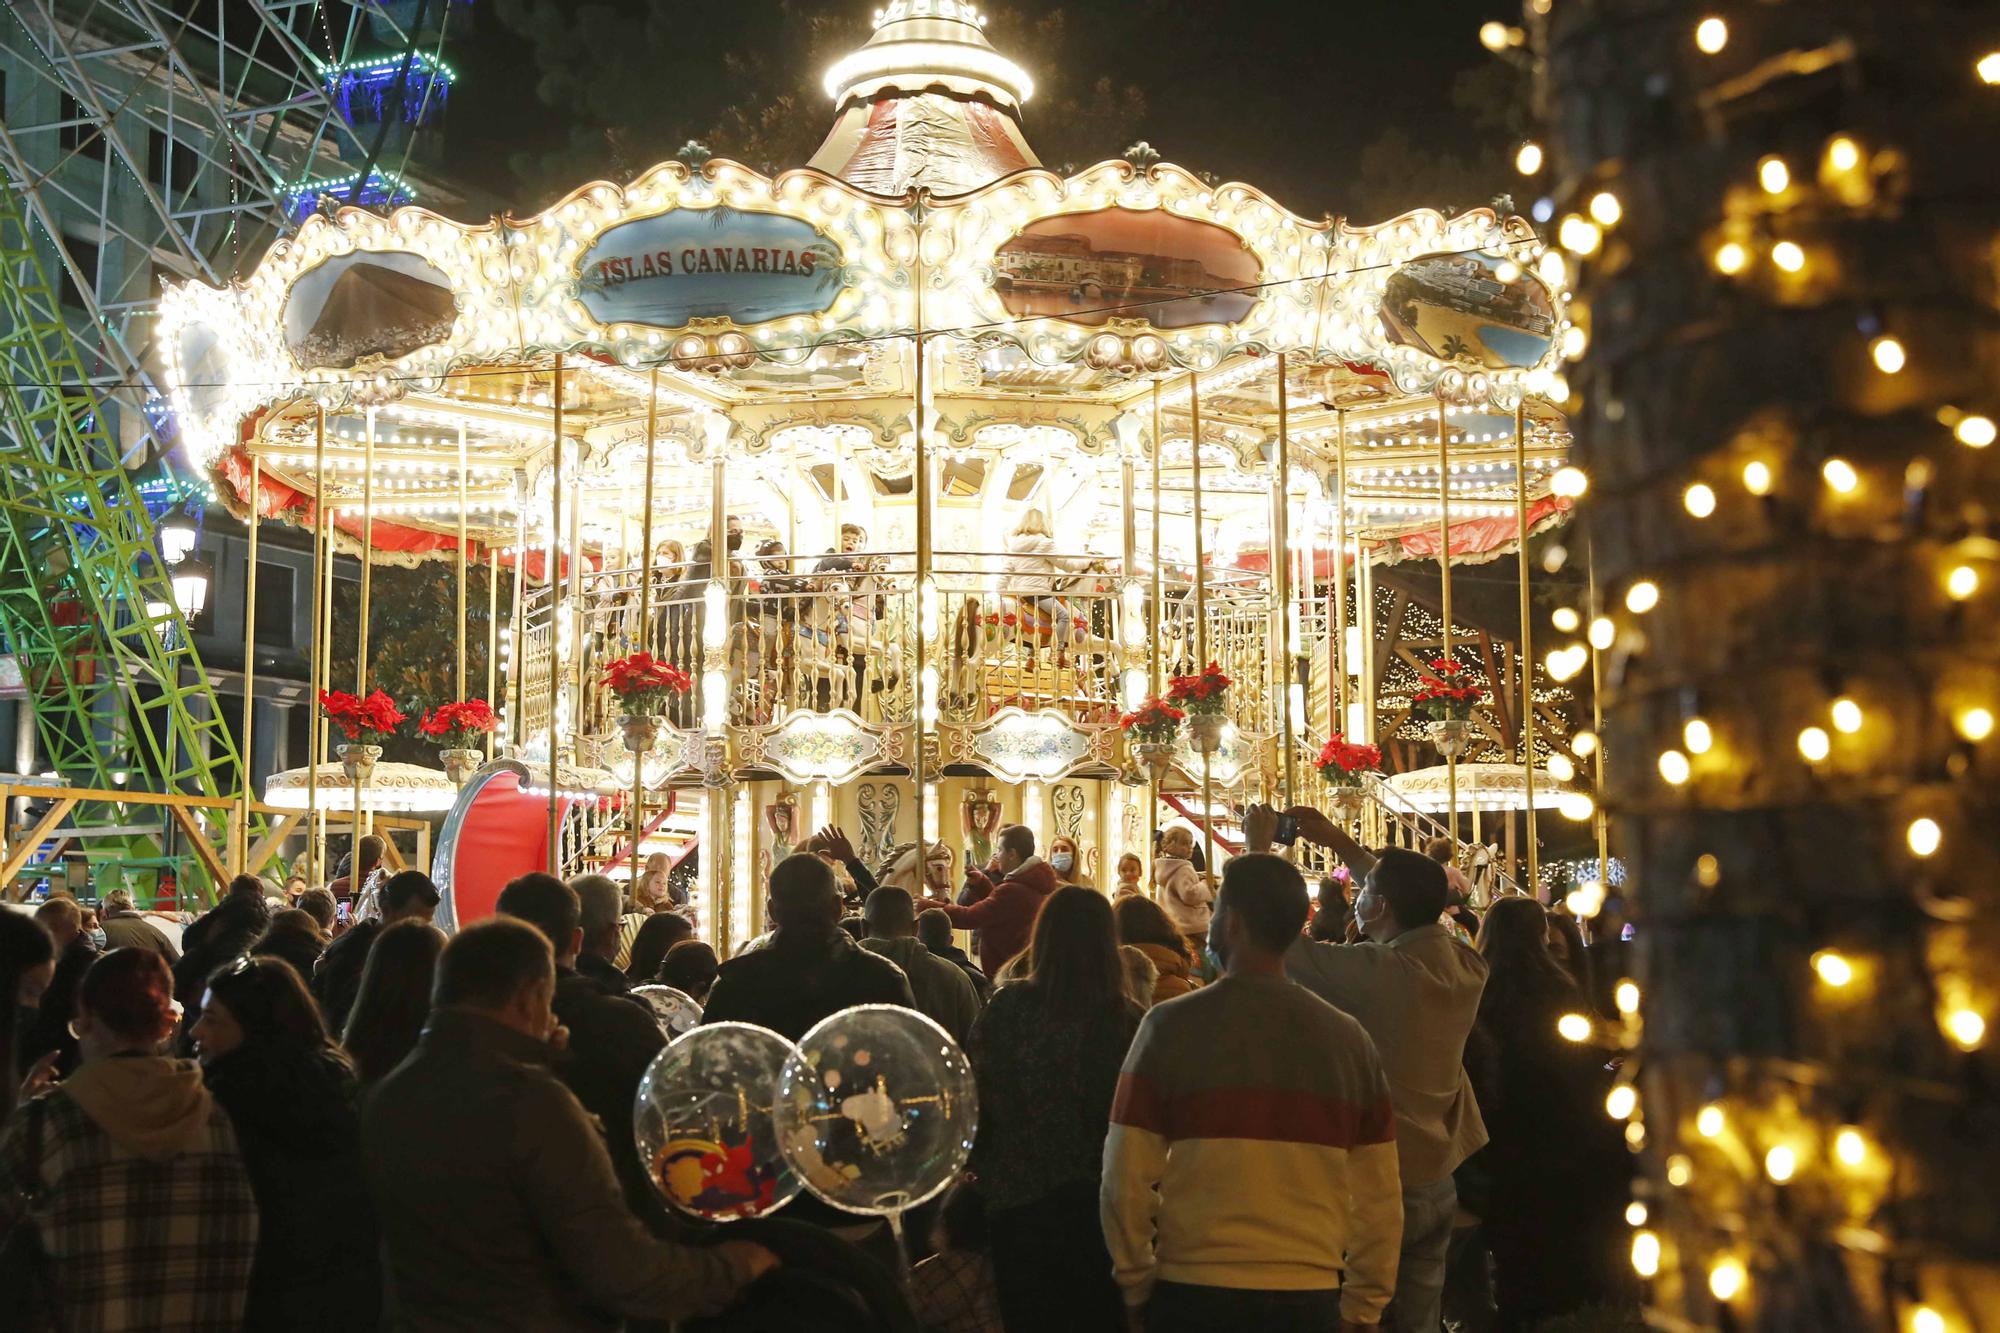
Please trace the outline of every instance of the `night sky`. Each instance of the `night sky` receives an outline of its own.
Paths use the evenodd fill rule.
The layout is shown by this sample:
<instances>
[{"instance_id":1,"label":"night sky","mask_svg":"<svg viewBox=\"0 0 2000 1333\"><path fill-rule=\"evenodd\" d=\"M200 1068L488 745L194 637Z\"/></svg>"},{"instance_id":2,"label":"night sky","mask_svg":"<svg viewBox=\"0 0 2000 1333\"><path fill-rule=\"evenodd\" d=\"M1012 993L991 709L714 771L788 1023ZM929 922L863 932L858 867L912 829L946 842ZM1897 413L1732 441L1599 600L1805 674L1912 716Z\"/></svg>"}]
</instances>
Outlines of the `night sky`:
<instances>
[{"instance_id":1,"label":"night sky","mask_svg":"<svg viewBox=\"0 0 2000 1333\"><path fill-rule=\"evenodd\" d=\"M1102 74L1143 89L1148 107L1138 133L1172 162L1256 184L1302 216L1348 212L1358 221L1381 220L1369 211L1431 203L1471 207L1516 183L1491 167L1512 145L1452 95L1459 75L1493 63L1476 38L1480 21L1511 14L1505 0L1419 0L1391 5L1141 0L1068 0L1065 72L1086 79ZM798 74L819 76L825 61L800 38L801 17L818 11L868 14L879 0L760 0L691 4L675 0L488 0L455 8L446 49L460 72L446 127L446 159L453 174L492 191L481 204L527 212L596 174L587 154L565 153L565 137L592 133L589 97L627 121L623 150L628 161L661 161L708 126L725 105ZM553 107L536 95L559 42L575 43L566 67L580 75L601 58L607 72ZM1029 40L996 22L988 31L998 49L1022 59L1039 80L1051 77L1023 48ZM831 123L833 107L822 95L799 105L814 140ZM1050 107L1037 98L1025 110L1029 141L1042 144ZM537 5L558 34L542 53L529 38ZM1058 6L1041 0L1016 0L1016 14L1031 20ZM767 65L763 84L740 68L746 60ZM1433 198L1470 178L1460 198ZM1127 145L1116 142L1094 156L1114 156Z\"/></svg>"}]
</instances>

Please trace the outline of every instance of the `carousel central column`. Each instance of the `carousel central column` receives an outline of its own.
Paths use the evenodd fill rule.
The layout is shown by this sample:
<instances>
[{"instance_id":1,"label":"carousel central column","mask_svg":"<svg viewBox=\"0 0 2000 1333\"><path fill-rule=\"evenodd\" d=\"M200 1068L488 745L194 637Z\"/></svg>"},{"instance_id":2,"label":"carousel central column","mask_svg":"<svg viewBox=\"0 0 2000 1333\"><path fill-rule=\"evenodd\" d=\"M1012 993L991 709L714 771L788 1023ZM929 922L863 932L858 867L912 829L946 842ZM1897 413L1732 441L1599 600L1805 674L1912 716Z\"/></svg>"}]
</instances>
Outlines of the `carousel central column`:
<instances>
[{"instance_id":1,"label":"carousel central column","mask_svg":"<svg viewBox=\"0 0 2000 1333\"><path fill-rule=\"evenodd\" d=\"M719 955L728 958L735 944L731 930L734 908L733 842L732 802L728 799L730 688L728 649L730 631L729 556L727 548L726 429L716 429L712 418L708 433L711 479L709 538L709 578L703 594L702 634L703 670L701 685L704 730L702 867L709 888L710 938Z\"/></svg>"}]
</instances>

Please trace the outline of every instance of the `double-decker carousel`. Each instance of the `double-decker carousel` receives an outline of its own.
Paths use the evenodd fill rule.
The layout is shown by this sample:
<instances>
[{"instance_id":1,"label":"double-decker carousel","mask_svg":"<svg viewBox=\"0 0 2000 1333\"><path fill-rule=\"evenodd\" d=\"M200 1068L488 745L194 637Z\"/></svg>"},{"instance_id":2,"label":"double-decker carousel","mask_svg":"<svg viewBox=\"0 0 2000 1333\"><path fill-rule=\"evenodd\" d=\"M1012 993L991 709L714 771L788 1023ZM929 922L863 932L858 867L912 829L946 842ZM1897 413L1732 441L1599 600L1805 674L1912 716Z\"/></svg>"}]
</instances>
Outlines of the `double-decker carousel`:
<instances>
[{"instance_id":1,"label":"double-decker carousel","mask_svg":"<svg viewBox=\"0 0 2000 1333\"><path fill-rule=\"evenodd\" d=\"M1533 811L1562 797L1543 767L1522 558L1520 639L1502 665L1454 640L1451 564L1519 556L1530 534L1565 517L1561 358L1569 337L1563 262L1520 217L1419 211L1372 227L1302 220L1248 184L1214 184L1139 150L1064 178L1040 166L1020 126L1032 84L956 0L892 0L869 41L828 73L837 122L810 165L769 178L730 160L669 161L624 184L589 183L538 215L465 225L416 208L313 216L236 287L177 286L162 308L172 393L189 447L249 522L290 521L316 536L316 685L327 689L334 552L363 561L358 696L368 694L367 571L379 562L455 561L462 646L467 568L493 572L487 679L455 678L459 700L491 699L498 728L458 734L450 772L335 761L321 725L307 767L275 777L265 799L313 812L308 861L321 867L325 824L364 826L371 810L449 807L433 870L455 923L485 915L505 878L532 869L625 873L654 850L693 854L695 914L724 952L758 932L767 868L822 824L843 825L868 861L920 838L977 859L1007 821L1077 846L1076 877L1101 885L1168 820L1189 820L1206 834L1211 867L1229 842L1229 811L1250 798L1328 802L1390 834L1467 833L1466 814L1518 810L1531 862ZM1387 567L1444 555L1441 602L1435 676L1441 780L1414 792L1319 763L1331 735L1366 744L1403 722L1409 700L1390 700L1376 582ZM1181 682L1187 721L1142 706L1212 662L1230 683L1219 692Z\"/></svg>"}]
</instances>

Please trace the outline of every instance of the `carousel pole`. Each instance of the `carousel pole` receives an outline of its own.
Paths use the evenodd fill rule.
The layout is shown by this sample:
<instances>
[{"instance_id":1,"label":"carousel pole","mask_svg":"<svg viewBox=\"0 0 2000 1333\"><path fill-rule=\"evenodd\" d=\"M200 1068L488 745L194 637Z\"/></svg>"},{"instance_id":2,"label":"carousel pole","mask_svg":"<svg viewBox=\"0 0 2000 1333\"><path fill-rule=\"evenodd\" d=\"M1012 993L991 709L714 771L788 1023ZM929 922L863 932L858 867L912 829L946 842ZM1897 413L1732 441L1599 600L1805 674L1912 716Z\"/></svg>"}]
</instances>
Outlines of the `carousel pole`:
<instances>
[{"instance_id":1,"label":"carousel pole","mask_svg":"<svg viewBox=\"0 0 2000 1333\"><path fill-rule=\"evenodd\" d=\"M1519 577L1520 637L1517 659L1519 664L1521 697L1521 733L1524 753L1526 870L1525 886L1531 895L1538 879L1535 792L1536 769L1534 744L1535 732L1530 576L1529 534L1526 497L1525 410L1524 402L1516 407L1514 435L1516 488L1515 500Z\"/></svg>"},{"instance_id":2,"label":"carousel pole","mask_svg":"<svg viewBox=\"0 0 2000 1333\"><path fill-rule=\"evenodd\" d=\"M561 824L558 737L559 690L562 673L558 650L562 587L562 479L564 391L564 354L557 353L554 365L552 398L553 434L551 449L551 526L548 569L550 642L547 693L548 714L547 729L548 795L547 814L547 873L561 875L560 828Z\"/></svg>"},{"instance_id":3,"label":"carousel pole","mask_svg":"<svg viewBox=\"0 0 2000 1333\"><path fill-rule=\"evenodd\" d=\"M1274 580L1273 597L1278 609L1279 652L1275 654L1277 687L1274 700L1280 715L1282 808L1290 809L1296 800L1297 761L1291 701L1293 682L1298 675L1294 659L1299 637L1293 630L1298 617L1291 601L1291 553L1289 535L1289 437L1287 355L1277 353L1278 436L1275 456L1276 478L1273 490L1271 576Z\"/></svg>"},{"instance_id":4,"label":"carousel pole","mask_svg":"<svg viewBox=\"0 0 2000 1333\"><path fill-rule=\"evenodd\" d=\"M376 409L370 406L366 412L363 477L360 600L357 642L356 675L356 697L367 697L369 637L372 589L373 486L376 439ZM365 783L357 774L352 783L353 806L351 874L359 869L359 839L371 825L364 810ZM362 886L350 881L350 889L358 896Z\"/></svg>"},{"instance_id":5,"label":"carousel pole","mask_svg":"<svg viewBox=\"0 0 2000 1333\"><path fill-rule=\"evenodd\" d=\"M1336 409L1334 532L1329 584L1334 616L1333 652L1331 656L1334 678L1329 684L1329 720L1327 735L1348 732L1349 671L1352 665L1346 661L1347 598L1346 530L1346 409Z\"/></svg>"},{"instance_id":6,"label":"carousel pole","mask_svg":"<svg viewBox=\"0 0 2000 1333\"><path fill-rule=\"evenodd\" d=\"M454 701L463 701L466 696L467 578L467 477L468 461L466 428L461 422L457 434L458 484L457 499L456 597L457 617L455 683Z\"/></svg>"},{"instance_id":7,"label":"carousel pole","mask_svg":"<svg viewBox=\"0 0 2000 1333\"><path fill-rule=\"evenodd\" d=\"M657 425L659 368L655 366L650 370L646 434L646 459L641 532L641 549L637 633L634 652L650 647L651 580L653 543L653 516L656 475L655 455ZM630 824L631 882L635 901L639 886L640 864L639 850L645 815L645 755L635 754Z\"/></svg>"},{"instance_id":8,"label":"carousel pole","mask_svg":"<svg viewBox=\"0 0 2000 1333\"><path fill-rule=\"evenodd\" d=\"M1603 732L1603 678L1602 653L1596 644L1595 625L1602 614L1594 555L1594 540L1586 533L1585 552L1588 615L1586 630L1592 681L1592 730L1597 742L1593 749L1594 772L1593 815L1598 866L1598 882L1608 889L1610 885L1608 866L1608 820L1604 809L1605 787L1605 768Z\"/></svg>"},{"instance_id":9,"label":"carousel pole","mask_svg":"<svg viewBox=\"0 0 2000 1333\"><path fill-rule=\"evenodd\" d=\"M528 550L527 502L529 498L524 473L517 471L515 477L517 496L517 534L510 620L511 651L510 660L515 698L512 714L512 746L517 755L524 749L527 739L525 649L526 558Z\"/></svg>"},{"instance_id":10,"label":"carousel pole","mask_svg":"<svg viewBox=\"0 0 2000 1333\"><path fill-rule=\"evenodd\" d=\"M1152 380L1151 403L1152 412L1151 447L1151 525L1152 641L1149 665L1149 694L1156 699L1161 691L1166 616L1164 571L1162 566L1161 501L1162 468L1161 379L1156 375ZM1159 835L1160 774L1149 764L1148 836L1146 861L1148 866Z\"/></svg>"},{"instance_id":11,"label":"carousel pole","mask_svg":"<svg viewBox=\"0 0 2000 1333\"><path fill-rule=\"evenodd\" d=\"M308 665L310 706L307 741L306 880L309 887L319 886L318 776L323 757L317 713L317 696L320 689L325 645L319 630L322 613L322 582L326 567L325 440L325 409L323 403L315 408L314 476L316 489L313 524L312 623Z\"/></svg>"},{"instance_id":12,"label":"carousel pole","mask_svg":"<svg viewBox=\"0 0 2000 1333\"><path fill-rule=\"evenodd\" d=\"M1437 456L1440 480L1439 555L1441 586L1441 658L1449 660L1453 651L1452 630L1452 592L1449 548L1450 508L1447 417L1443 400L1439 397L1437 423ZM1458 823L1457 756L1454 750L1446 754L1448 804L1449 812L1447 828L1453 843L1453 859L1457 857Z\"/></svg>"},{"instance_id":13,"label":"carousel pole","mask_svg":"<svg viewBox=\"0 0 2000 1333\"><path fill-rule=\"evenodd\" d=\"M330 689L332 681L334 587L337 562L337 509L330 504L323 507L322 531L324 552L323 576L315 634L320 645L318 666L319 674L314 686L315 699ZM326 765L331 749L331 722L322 713L314 718L313 733L317 741L318 764ZM331 869L328 856L329 826L329 811L323 807L318 812L319 860L323 872ZM323 411L319 447L323 462L324 428ZM311 784L317 790L318 778L316 769ZM323 479L326 475L322 465L319 474Z\"/></svg>"},{"instance_id":14,"label":"carousel pole","mask_svg":"<svg viewBox=\"0 0 2000 1333\"><path fill-rule=\"evenodd\" d=\"M912 769L918 806L918 857L920 863L935 834L932 824L938 797L928 786L936 777L929 773L926 750L938 708L939 683L929 663L929 637L936 631L937 599L931 573L930 457L927 445L926 394L926 349L923 296L924 276L920 243L914 259L915 316L914 425L915 579L917 598L915 646L915 675L917 691Z\"/></svg>"},{"instance_id":15,"label":"carousel pole","mask_svg":"<svg viewBox=\"0 0 2000 1333\"><path fill-rule=\"evenodd\" d=\"M252 803L254 702L258 559L261 504L261 457L252 453L251 458L245 612L242 718L239 744L241 757L241 801L236 828L231 839L231 856L238 873L247 872L248 833Z\"/></svg>"},{"instance_id":16,"label":"carousel pole","mask_svg":"<svg viewBox=\"0 0 2000 1333\"><path fill-rule=\"evenodd\" d=\"M579 450L579 475L570 491L569 543L572 549L568 572L572 630L572 654L574 661L574 688L572 698L571 743L574 750L586 728L586 661L589 656L587 604L583 590L584 545L582 527L584 488L581 474L584 451L580 441Z\"/></svg>"},{"instance_id":17,"label":"carousel pole","mask_svg":"<svg viewBox=\"0 0 2000 1333\"><path fill-rule=\"evenodd\" d=\"M710 470L709 585L704 591L702 699L703 725L707 734L703 801L704 825L700 854L707 869L712 944L720 957L728 958L739 941L732 939L734 900L733 800L729 792L727 734L728 716L727 635L728 582L726 457L719 443L714 444ZM720 586L726 595L719 602L708 594Z\"/></svg>"},{"instance_id":18,"label":"carousel pole","mask_svg":"<svg viewBox=\"0 0 2000 1333\"><path fill-rule=\"evenodd\" d=\"M1205 669L1207 660L1206 609L1206 573L1202 527L1202 477L1200 455L1201 424L1197 372L1189 371L1191 425L1192 503L1194 537L1195 651L1194 673L1199 674ZM1212 753L1202 749L1202 822L1205 838L1204 877L1212 894L1215 882L1215 853L1212 802Z\"/></svg>"},{"instance_id":19,"label":"carousel pole","mask_svg":"<svg viewBox=\"0 0 2000 1333\"><path fill-rule=\"evenodd\" d=\"M487 554L488 590L488 613L485 696L490 705L496 696L498 633L498 589L499 553L489 545ZM486 757L490 760L494 755L497 744L493 733L489 732L485 742Z\"/></svg>"}]
</instances>

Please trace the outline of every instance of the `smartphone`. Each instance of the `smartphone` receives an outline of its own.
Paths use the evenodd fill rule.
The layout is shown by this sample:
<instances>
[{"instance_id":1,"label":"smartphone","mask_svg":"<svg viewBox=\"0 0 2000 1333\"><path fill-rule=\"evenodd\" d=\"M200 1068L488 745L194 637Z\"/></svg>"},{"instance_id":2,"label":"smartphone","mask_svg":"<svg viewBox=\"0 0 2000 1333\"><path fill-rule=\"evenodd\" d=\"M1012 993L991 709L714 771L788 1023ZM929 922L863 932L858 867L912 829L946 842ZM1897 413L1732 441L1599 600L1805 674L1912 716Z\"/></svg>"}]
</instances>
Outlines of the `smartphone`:
<instances>
[{"instance_id":1,"label":"smartphone","mask_svg":"<svg viewBox=\"0 0 2000 1333\"><path fill-rule=\"evenodd\" d=\"M346 901L338 901L336 908L336 918L337 922L344 925L349 923L350 917L350 904Z\"/></svg>"},{"instance_id":2,"label":"smartphone","mask_svg":"<svg viewBox=\"0 0 2000 1333\"><path fill-rule=\"evenodd\" d=\"M1298 835L1298 821L1296 817L1288 813L1279 815L1273 841L1288 846L1295 844Z\"/></svg>"}]
</instances>

